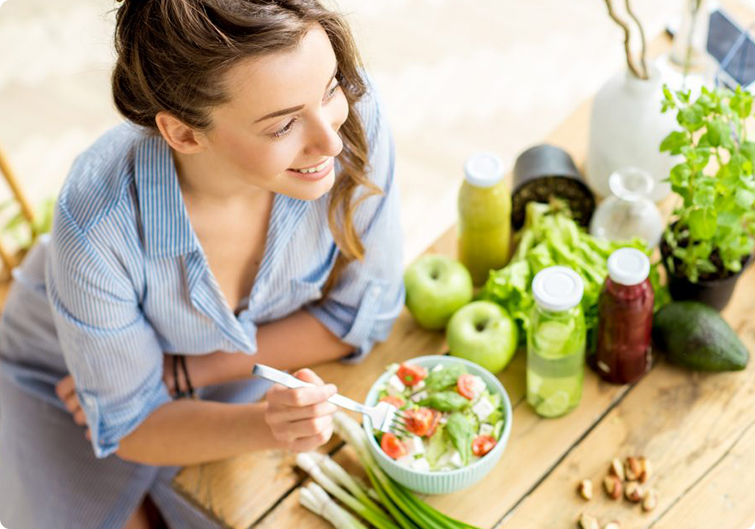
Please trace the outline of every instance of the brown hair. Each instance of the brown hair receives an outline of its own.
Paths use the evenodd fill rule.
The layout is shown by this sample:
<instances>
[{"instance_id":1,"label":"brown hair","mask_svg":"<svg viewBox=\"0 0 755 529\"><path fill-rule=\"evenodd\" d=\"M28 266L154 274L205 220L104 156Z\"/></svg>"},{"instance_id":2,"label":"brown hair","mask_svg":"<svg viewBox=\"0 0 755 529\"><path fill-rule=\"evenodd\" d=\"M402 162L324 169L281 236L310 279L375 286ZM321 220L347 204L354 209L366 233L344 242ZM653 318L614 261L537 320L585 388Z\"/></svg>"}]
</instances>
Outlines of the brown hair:
<instances>
[{"instance_id":1,"label":"brown hair","mask_svg":"<svg viewBox=\"0 0 755 529\"><path fill-rule=\"evenodd\" d=\"M314 24L319 24L328 35L339 65L337 77L349 105L349 115L339 131L344 147L338 158L342 168L330 193L328 213L329 226L339 250L337 261L324 289L323 299L335 284L343 268L351 261L364 258L364 248L353 224L353 214L360 202L381 190L367 178L368 146L365 131L355 106L368 89L360 73L361 62L350 30L341 16L326 9L316 0L124 0L116 15L115 44L117 59L112 77L112 87L116 107L125 118L158 134L155 119L158 112L165 110L196 130L211 128L210 108L230 100L221 80L224 73L242 59L294 49ZM367 191L355 198L355 193L362 185Z\"/></svg>"}]
</instances>

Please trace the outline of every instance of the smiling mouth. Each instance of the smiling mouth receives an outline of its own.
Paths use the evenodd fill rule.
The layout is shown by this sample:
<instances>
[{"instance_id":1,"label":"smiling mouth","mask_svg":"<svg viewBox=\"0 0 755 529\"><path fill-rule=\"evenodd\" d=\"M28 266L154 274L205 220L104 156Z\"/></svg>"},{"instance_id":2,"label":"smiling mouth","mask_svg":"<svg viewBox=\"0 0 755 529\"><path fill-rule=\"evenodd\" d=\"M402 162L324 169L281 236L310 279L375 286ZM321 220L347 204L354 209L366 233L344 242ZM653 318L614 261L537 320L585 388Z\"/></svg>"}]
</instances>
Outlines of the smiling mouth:
<instances>
[{"instance_id":1,"label":"smiling mouth","mask_svg":"<svg viewBox=\"0 0 755 529\"><path fill-rule=\"evenodd\" d=\"M310 174L319 172L323 170L328 167L331 162L331 157L316 165L308 168L302 169L289 169L302 174Z\"/></svg>"}]
</instances>

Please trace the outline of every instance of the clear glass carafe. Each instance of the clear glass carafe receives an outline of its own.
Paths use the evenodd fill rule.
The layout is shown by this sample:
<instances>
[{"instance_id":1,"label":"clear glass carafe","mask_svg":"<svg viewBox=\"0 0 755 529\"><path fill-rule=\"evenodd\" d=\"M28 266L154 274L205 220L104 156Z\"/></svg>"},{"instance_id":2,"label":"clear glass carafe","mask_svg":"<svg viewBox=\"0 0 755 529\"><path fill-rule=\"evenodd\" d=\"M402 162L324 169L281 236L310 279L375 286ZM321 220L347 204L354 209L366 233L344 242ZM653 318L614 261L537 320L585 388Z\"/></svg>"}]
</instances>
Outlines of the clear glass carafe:
<instances>
[{"instance_id":1,"label":"clear glass carafe","mask_svg":"<svg viewBox=\"0 0 755 529\"><path fill-rule=\"evenodd\" d=\"M611 174L609 178L609 185L612 195L604 200L597 208L592 218L590 226L590 232L593 236L608 240L623 241L638 237L646 241L648 248L653 248L659 243L664 227L662 216L657 206L650 198L654 184L652 176L641 169L629 167L620 169Z\"/></svg>"}]
</instances>

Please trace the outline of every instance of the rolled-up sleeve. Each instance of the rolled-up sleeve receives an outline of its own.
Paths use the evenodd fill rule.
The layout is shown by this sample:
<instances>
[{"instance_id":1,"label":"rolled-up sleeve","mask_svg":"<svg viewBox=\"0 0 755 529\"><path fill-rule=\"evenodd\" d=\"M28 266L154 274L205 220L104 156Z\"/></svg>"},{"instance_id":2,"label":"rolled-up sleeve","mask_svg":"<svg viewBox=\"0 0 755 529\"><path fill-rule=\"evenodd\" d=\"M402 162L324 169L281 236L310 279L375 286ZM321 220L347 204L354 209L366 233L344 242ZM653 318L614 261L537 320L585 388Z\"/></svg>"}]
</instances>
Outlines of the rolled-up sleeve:
<instances>
[{"instance_id":1,"label":"rolled-up sleeve","mask_svg":"<svg viewBox=\"0 0 755 529\"><path fill-rule=\"evenodd\" d=\"M63 204L58 204L46 272L49 299L59 340L67 367L75 382L76 390L90 430L94 454L103 459L117 450L121 439L130 433L157 408L171 399L162 380L162 351L154 331L140 309L137 293L122 264L123 257L110 254L101 246L93 245L91 236L78 227Z\"/></svg>"},{"instance_id":2,"label":"rolled-up sleeve","mask_svg":"<svg viewBox=\"0 0 755 529\"><path fill-rule=\"evenodd\" d=\"M393 138L382 108L381 101L372 84L363 104L361 116L367 132L370 149L370 179L382 189L382 194L369 197L361 203L354 216L354 223L365 249L364 260L351 262L344 270L337 284L322 303L309 306L307 310L322 322L329 330L354 347L354 351L341 360L345 363L358 363L369 353L375 344L387 338L404 304L404 291L402 275L402 234L400 222L399 192L394 173L395 165L395 154Z\"/></svg>"}]
</instances>

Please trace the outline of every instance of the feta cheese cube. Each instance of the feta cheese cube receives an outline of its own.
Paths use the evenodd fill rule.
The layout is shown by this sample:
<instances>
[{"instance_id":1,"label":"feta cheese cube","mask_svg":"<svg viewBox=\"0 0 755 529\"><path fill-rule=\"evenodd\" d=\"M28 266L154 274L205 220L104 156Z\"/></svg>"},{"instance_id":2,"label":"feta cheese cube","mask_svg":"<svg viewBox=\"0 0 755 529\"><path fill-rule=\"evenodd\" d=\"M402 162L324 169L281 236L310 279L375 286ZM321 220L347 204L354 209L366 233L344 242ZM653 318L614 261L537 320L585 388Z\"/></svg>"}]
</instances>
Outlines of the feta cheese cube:
<instances>
[{"instance_id":1,"label":"feta cheese cube","mask_svg":"<svg viewBox=\"0 0 755 529\"><path fill-rule=\"evenodd\" d=\"M440 467L452 467L451 460L454 455L459 453L455 449L451 449L443 453L441 457L438 459L437 466Z\"/></svg>"},{"instance_id":2,"label":"feta cheese cube","mask_svg":"<svg viewBox=\"0 0 755 529\"><path fill-rule=\"evenodd\" d=\"M439 420L439 424L446 424L447 420L448 419L444 416L442 416Z\"/></svg>"},{"instance_id":3,"label":"feta cheese cube","mask_svg":"<svg viewBox=\"0 0 755 529\"><path fill-rule=\"evenodd\" d=\"M416 436L412 436L406 444L409 455L424 454L425 450L424 444L421 437Z\"/></svg>"},{"instance_id":4,"label":"feta cheese cube","mask_svg":"<svg viewBox=\"0 0 755 529\"><path fill-rule=\"evenodd\" d=\"M480 421L484 421L496 408L490 403L488 399L482 398L472 407L472 411L476 414Z\"/></svg>"},{"instance_id":5,"label":"feta cheese cube","mask_svg":"<svg viewBox=\"0 0 755 529\"><path fill-rule=\"evenodd\" d=\"M421 458L415 459L413 463L412 462L412 467L414 470L426 472L430 471L430 466L428 461L423 457Z\"/></svg>"},{"instance_id":6,"label":"feta cheese cube","mask_svg":"<svg viewBox=\"0 0 755 529\"><path fill-rule=\"evenodd\" d=\"M454 466L458 468L463 466L463 464L460 453L458 451L454 450L453 454L450 460L450 463Z\"/></svg>"},{"instance_id":7,"label":"feta cheese cube","mask_svg":"<svg viewBox=\"0 0 755 529\"><path fill-rule=\"evenodd\" d=\"M389 395L401 395L405 389L404 385L398 377L398 376L394 374L388 380L386 390Z\"/></svg>"},{"instance_id":8,"label":"feta cheese cube","mask_svg":"<svg viewBox=\"0 0 755 529\"><path fill-rule=\"evenodd\" d=\"M425 383L424 380L422 380L413 386L414 391L415 390L420 390L424 388L425 387Z\"/></svg>"},{"instance_id":9,"label":"feta cheese cube","mask_svg":"<svg viewBox=\"0 0 755 529\"><path fill-rule=\"evenodd\" d=\"M473 383L472 387L475 399L479 397L487 388L486 384L482 378L478 376L472 376Z\"/></svg>"},{"instance_id":10,"label":"feta cheese cube","mask_svg":"<svg viewBox=\"0 0 755 529\"><path fill-rule=\"evenodd\" d=\"M482 423L479 430L479 435L484 435L493 436L494 430L494 426L486 423Z\"/></svg>"},{"instance_id":11,"label":"feta cheese cube","mask_svg":"<svg viewBox=\"0 0 755 529\"><path fill-rule=\"evenodd\" d=\"M431 372L437 372L443 369L445 367L441 364L439 364L437 365L431 369Z\"/></svg>"},{"instance_id":12,"label":"feta cheese cube","mask_svg":"<svg viewBox=\"0 0 755 529\"><path fill-rule=\"evenodd\" d=\"M413 464L414 460L414 457L410 455L406 455L396 460L396 463L402 466L408 467L411 468Z\"/></svg>"},{"instance_id":13,"label":"feta cheese cube","mask_svg":"<svg viewBox=\"0 0 755 529\"><path fill-rule=\"evenodd\" d=\"M428 394L427 391L420 391L420 392L412 396L411 399L414 402L418 402L426 398L427 398Z\"/></svg>"}]
</instances>

